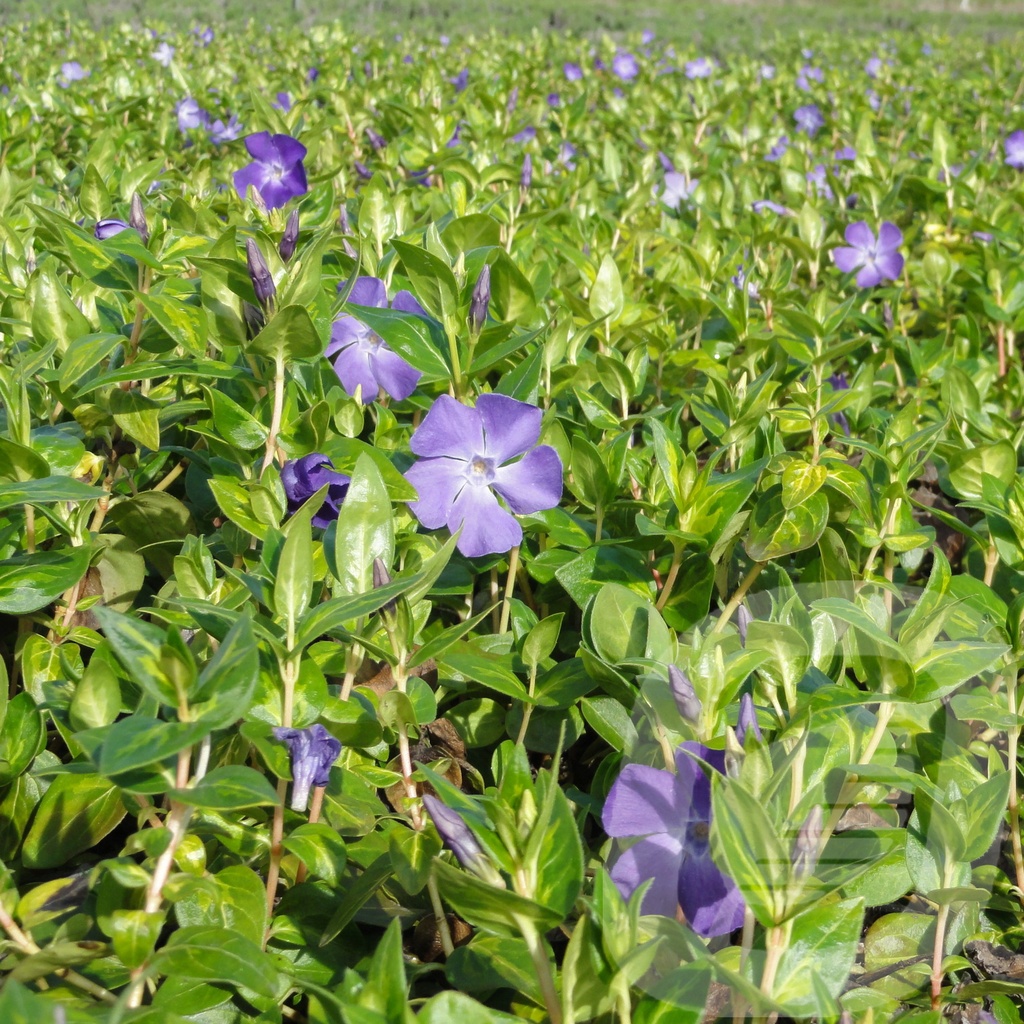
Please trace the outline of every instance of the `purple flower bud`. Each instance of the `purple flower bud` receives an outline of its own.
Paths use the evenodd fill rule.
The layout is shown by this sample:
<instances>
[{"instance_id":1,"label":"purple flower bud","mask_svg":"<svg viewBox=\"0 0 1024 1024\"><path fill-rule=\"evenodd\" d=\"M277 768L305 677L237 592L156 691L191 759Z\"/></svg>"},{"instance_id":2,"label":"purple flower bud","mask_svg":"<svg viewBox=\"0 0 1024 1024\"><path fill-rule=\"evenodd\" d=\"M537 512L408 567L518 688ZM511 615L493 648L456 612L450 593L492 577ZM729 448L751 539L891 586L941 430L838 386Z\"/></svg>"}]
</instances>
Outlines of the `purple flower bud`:
<instances>
[{"instance_id":1,"label":"purple flower bud","mask_svg":"<svg viewBox=\"0 0 1024 1024\"><path fill-rule=\"evenodd\" d=\"M512 114L516 109L518 102L519 90L517 85L510 92L507 100L506 109L508 114Z\"/></svg>"},{"instance_id":2,"label":"purple flower bud","mask_svg":"<svg viewBox=\"0 0 1024 1024\"><path fill-rule=\"evenodd\" d=\"M384 149L388 144L386 139L372 127L367 127L364 132L373 149L378 152Z\"/></svg>"},{"instance_id":3,"label":"purple flower bud","mask_svg":"<svg viewBox=\"0 0 1024 1024\"><path fill-rule=\"evenodd\" d=\"M287 744L290 751L293 782L291 808L300 812L306 810L311 787L325 787L329 781L331 767L341 751L341 743L327 731L323 725L318 723L306 729L274 728L273 733L275 738Z\"/></svg>"},{"instance_id":4,"label":"purple flower bud","mask_svg":"<svg viewBox=\"0 0 1024 1024\"><path fill-rule=\"evenodd\" d=\"M745 747L745 741L748 734L752 734L760 744L764 739L757 720L756 713L752 698L749 693L745 693L741 696L739 715L736 730L736 735L740 745Z\"/></svg>"},{"instance_id":5,"label":"purple flower bud","mask_svg":"<svg viewBox=\"0 0 1024 1024\"><path fill-rule=\"evenodd\" d=\"M129 225L137 231L141 237L144 243L148 243L149 237L149 231L140 195L134 191L131 201L129 216Z\"/></svg>"},{"instance_id":6,"label":"purple flower bud","mask_svg":"<svg viewBox=\"0 0 1024 1024\"><path fill-rule=\"evenodd\" d=\"M684 672L674 665L668 665L668 672L669 688L679 712L684 719L692 724L699 720L702 710L702 705L689 678Z\"/></svg>"},{"instance_id":7,"label":"purple flower bud","mask_svg":"<svg viewBox=\"0 0 1024 1024\"><path fill-rule=\"evenodd\" d=\"M346 206L342 204L339 209L338 224L339 231L343 234L346 235L350 233L350 225L349 218Z\"/></svg>"},{"instance_id":8,"label":"purple flower bud","mask_svg":"<svg viewBox=\"0 0 1024 1024\"><path fill-rule=\"evenodd\" d=\"M131 225L124 221L116 218L107 218L97 222L94 228L94 236L99 240L106 240L123 231L129 229Z\"/></svg>"},{"instance_id":9,"label":"purple flower bud","mask_svg":"<svg viewBox=\"0 0 1024 1024\"><path fill-rule=\"evenodd\" d=\"M470 304L468 320L470 328L474 335L479 333L486 321L491 294L490 281L491 268L487 263L482 268L473 291Z\"/></svg>"},{"instance_id":10,"label":"purple flower bud","mask_svg":"<svg viewBox=\"0 0 1024 1024\"><path fill-rule=\"evenodd\" d=\"M246 255L248 272L258 301L265 311L269 309L276 293L276 288L273 278L261 251L253 239L246 239Z\"/></svg>"},{"instance_id":11,"label":"purple flower bud","mask_svg":"<svg viewBox=\"0 0 1024 1024\"><path fill-rule=\"evenodd\" d=\"M265 326L266 320L262 311L256 306L244 300L243 299L242 306L243 318L245 322L250 339L255 338Z\"/></svg>"},{"instance_id":12,"label":"purple flower bud","mask_svg":"<svg viewBox=\"0 0 1024 1024\"><path fill-rule=\"evenodd\" d=\"M461 815L447 806L436 797L426 794L423 798L423 802L429 813L440 836L445 844L455 855L463 867L472 870L484 859L483 850Z\"/></svg>"},{"instance_id":13,"label":"purple flower bud","mask_svg":"<svg viewBox=\"0 0 1024 1024\"><path fill-rule=\"evenodd\" d=\"M753 616L742 602L737 609L736 616L736 624L741 642L745 647L749 625L753 620Z\"/></svg>"},{"instance_id":14,"label":"purple flower bud","mask_svg":"<svg viewBox=\"0 0 1024 1024\"><path fill-rule=\"evenodd\" d=\"M294 254L299 235L299 215L297 210L293 210L289 216L279 244L279 254L284 262L288 262Z\"/></svg>"},{"instance_id":15,"label":"purple flower bud","mask_svg":"<svg viewBox=\"0 0 1024 1024\"><path fill-rule=\"evenodd\" d=\"M358 175L365 180L370 180L372 177L372 172L362 163L358 161L354 161L354 167Z\"/></svg>"},{"instance_id":16,"label":"purple flower bud","mask_svg":"<svg viewBox=\"0 0 1024 1024\"><path fill-rule=\"evenodd\" d=\"M820 805L815 805L807 816L796 838L791 856L794 874L798 878L803 878L813 873L818 861L820 843L823 827L823 813Z\"/></svg>"},{"instance_id":17,"label":"purple flower bud","mask_svg":"<svg viewBox=\"0 0 1024 1024\"><path fill-rule=\"evenodd\" d=\"M520 181L521 188L526 189L530 188L532 180L532 160L530 154L526 153L523 160Z\"/></svg>"},{"instance_id":18,"label":"purple flower bud","mask_svg":"<svg viewBox=\"0 0 1024 1024\"><path fill-rule=\"evenodd\" d=\"M388 585L391 581L391 577L383 561L380 557L375 557L372 566L372 584L375 589ZM382 607L381 611L387 615L393 615L397 608L397 598L390 601Z\"/></svg>"}]
</instances>

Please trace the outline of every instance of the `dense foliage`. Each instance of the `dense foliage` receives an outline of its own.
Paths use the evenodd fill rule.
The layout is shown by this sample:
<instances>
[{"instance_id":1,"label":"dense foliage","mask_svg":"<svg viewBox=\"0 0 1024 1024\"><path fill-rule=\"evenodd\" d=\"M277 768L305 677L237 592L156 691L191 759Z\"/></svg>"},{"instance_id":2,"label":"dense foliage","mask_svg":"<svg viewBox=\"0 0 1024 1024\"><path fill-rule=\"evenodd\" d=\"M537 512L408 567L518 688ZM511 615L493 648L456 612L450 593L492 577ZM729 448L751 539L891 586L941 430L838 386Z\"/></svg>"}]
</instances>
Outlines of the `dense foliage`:
<instances>
[{"instance_id":1,"label":"dense foliage","mask_svg":"<svg viewBox=\"0 0 1024 1024\"><path fill-rule=\"evenodd\" d=\"M1018 1020L1024 873L1018 802L1024 493L1018 474L1024 380L1016 339L1024 317L1023 69L1015 51L910 39L823 39L724 64L647 37L591 45L561 37L465 42L353 38L327 27L300 35L95 35L35 27L0 38L0 647L1 1021L280 1022L698 1021L702 1019Z\"/></svg>"}]
</instances>

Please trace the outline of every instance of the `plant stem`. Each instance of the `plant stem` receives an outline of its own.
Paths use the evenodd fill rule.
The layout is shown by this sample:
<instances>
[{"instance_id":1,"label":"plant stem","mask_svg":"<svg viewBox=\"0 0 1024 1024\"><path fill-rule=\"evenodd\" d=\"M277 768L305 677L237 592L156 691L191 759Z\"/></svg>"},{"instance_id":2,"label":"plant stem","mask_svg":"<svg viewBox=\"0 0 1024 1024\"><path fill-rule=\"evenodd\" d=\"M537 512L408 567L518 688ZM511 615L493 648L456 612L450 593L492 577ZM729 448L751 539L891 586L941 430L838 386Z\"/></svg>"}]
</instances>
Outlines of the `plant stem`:
<instances>
[{"instance_id":1,"label":"plant stem","mask_svg":"<svg viewBox=\"0 0 1024 1024\"><path fill-rule=\"evenodd\" d=\"M517 917L516 922L528 947L551 1024L562 1024L563 1019L560 1001L558 997L550 962L543 940L532 921Z\"/></svg>"},{"instance_id":2,"label":"plant stem","mask_svg":"<svg viewBox=\"0 0 1024 1024\"><path fill-rule=\"evenodd\" d=\"M786 945L785 926L774 926L768 930L766 937L766 956L760 989L765 995L771 995L774 985L779 964Z\"/></svg>"},{"instance_id":3,"label":"plant stem","mask_svg":"<svg viewBox=\"0 0 1024 1024\"><path fill-rule=\"evenodd\" d=\"M1007 731L1007 758L1010 775L1010 782L1008 803L1010 832L1012 845L1016 884L1019 891L1018 898L1024 904L1024 853L1021 842L1020 827L1019 785L1017 756L1019 737L1019 727L1011 726ZM1007 700L1011 714L1019 714L1016 669L1014 668L1012 676L1007 679Z\"/></svg>"},{"instance_id":4,"label":"plant stem","mask_svg":"<svg viewBox=\"0 0 1024 1024\"><path fill-rule=\"evenodd\" d=\"M938 1011L941 1007L941 993L944 974L942 967L946 927L950 908L949 903L943 903L939 908L935 928L935 937L933 951L931 982L931 1010Z\"/></svg>"},{"instance_id":5,"label":"plant stem","mask_svg":"<svg viewBox=\"0 0 1024 1024\"><path fill-rule=\"evenodd\" d=\"M265 453L261 469L261 475L273 461L282 420L285 381L284 377L285 367L283 355L279 354L275 360L274 392L271 423L267 437Z\"/></svg>"},{"instance_id":6,"label":"plant stem","mask_svg":"<svg viewBox=\"0 0 1024 1024\"><path fill-rule=\"evenodd\" d=\"M451 934L438 889L436 879L432 873L428 879L427 886L443 950L447 959L454 951L454 945Z\"/></svg>"},{"instance_id":7,"label":"plant stem","mask_svg":"<svg viewBox=\"0 0 1024 1024\"><path fill-rule=\"evenodd\" d=\"M668 575L656 602L656 608L659 612L665 607L671 594L679 572L683 556L683 549L680 547L675 547Z\"/></svg>"},{"instance_id":8,"label":"plant stem","mask_svg":"<svg viewBox=\"0 0 1024 1024\"><path fill-rule=\"evenodd\" d=\"M722 612L719 618L710 632L711 635L721 632L726 624L731 618L753 584L767 563L763 562L755 562L741 582Z\"/></svg>"},{"instance_id":9,"label":"plant stem","mask_svg":"<svg viewBox=\"0 0 1024 1024\"><path fill-rule=\"evenodd\" d=\"M528 703L524 708L522 721L516 741L518 746L524 742L534 704ZM537 665L531 665L528 692L530 698L534 698L537 670Z\"/></svg>"},{"instance_id":10,"label":"plant stem","mask_svg":"<svg viewBox=\"0 0 1024 1024\"><path fill-rule=\"evenodd\" d=\"M268 925L264 940L264 949L270 933L270 919L272 914L280 873L281 860L283 855L284 807L287 789L287 780L279 779L277 785L277 797L271 826L270 845L270 858L266 886L266 902L268 918Z\"/></svg>"},{"instance_id":11,"label":"plant stem","mask_svg":"<svg viewBox=\"0 0 1024 1024\"><path fill-rule=\"evenodd\" d=\"M498 632L500 634L506 632L510 615L510 607L520 552L520 548L517 544L510 551L508 572L501 610Z\"/></svg>"}]
</instances>

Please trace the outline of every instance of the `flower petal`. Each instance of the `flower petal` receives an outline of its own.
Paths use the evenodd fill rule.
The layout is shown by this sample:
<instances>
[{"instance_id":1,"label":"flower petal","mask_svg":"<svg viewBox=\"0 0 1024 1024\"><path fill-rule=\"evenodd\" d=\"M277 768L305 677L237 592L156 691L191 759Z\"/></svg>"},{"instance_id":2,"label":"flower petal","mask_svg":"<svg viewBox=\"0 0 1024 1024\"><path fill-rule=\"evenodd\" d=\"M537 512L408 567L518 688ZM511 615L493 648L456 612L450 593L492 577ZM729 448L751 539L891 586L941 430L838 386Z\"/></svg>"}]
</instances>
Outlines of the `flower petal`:
<instances>
[{"instance_id":1,"label":"flower petal","mask_svg":"<svg viewBox=\"0 0 1024 1024\"><path fill-rule=\"evenodd\" d=\"M375 277L361 276L356 281L347 301L354 304L370 307L386 307L387 303L386 288L383 281ZM339 290L344 290L344 284L339 285Z\"/></svg>"},{"instance_id":2,"label":"flower petal","mask_svg":"<svg viewBox=\"0 0 1024 1024\"><path fill-rule=\"evenodd\" d=\"M409 290L401 290L395 294L391 304L391 308L399 311L411 313L422 316L427 316L427 313Z\"/></svg>"},{"instance_id":3,"label":"flower petal","mask_svg":"<svg viewBox=\"0 0 1024 1024\"><path fill-rule=\"evenodd\" d=\"M528 451L538 441L543 413L538 407L498 394L484 394L477 399L476 409L482 420L486 441L486 455L496 460L499 465Z\"/></svg>"},{"instance_id":4,"label":"flower petal","mask_svg":"<svg viewBox=\"0 0 1024 1024\"><path fill-rule=\"evenodd\" d=\"M857 222L849 225L845 228L844 238L849 245L862 250L869 250L875 246L875 236L866 222Z\"/></svg>"},{"instance_id":5,"label":"flower petal","mask_svg":"<svg viewBox=\"0 0 1024 1024\"><path fill-rule=\"evenodd\" d=\"M273 143L269 132L264 131L248 135L244 141L247 150L254 160L270 163L279 159L279 153Z\"/></svg>"},{"instance_id":6,"label":"flower petal","mask_svg":"<svg viewBox=\"0 0 1024 1024\"><path fill-rule=\"evenodd\" d=\"M264 165L258 162L253 162L234 173L233 180L237 193L244 201L247 197L248 189L250 185L259 193L267 180Z\"/></svg>"},{"instance_id":7,"label":"flower petal","mask_svg":"<svg viewBox=\"0 0 1024 1024\"><path fill-rule=\"evenodd\" d=\"M856 283L858 287L865 288L873 287L882 282L882 275L875 263L871 263L864 266L859 272L856 279Z\"/></svg>"},{"instance_id":8,"label":"flower petal","mask_svg":"<svg viewBox=\"0 0 1024 1024\"><path fill-rule=\"evenodd\" d=\"M515 518L501 507L489 487L480 485L466 485L456 498L448 519L448 528L453 534L462 527L457 549L468 558L507 552L522 542L522 530Z\"/></svg>"},{"instance_id":9,"label":"flower petal","mask_svg":"<svg viewBox=\"0 0 1024 1024\"><path fill-rule=\"evenodd\" d=\"M408 503L410 509L427 529L437 529L447 524L456 498L465 484L465 461L446 458L427 458L416 461L405 473L405 477L417 490L418 500Z\"/></svg>"},{"instance_id":10,"label":"flower petal","mask_svg":"<svg viewBox=\"0 0 1024 1024\"><path fill-rule=\"evenodd\" d=\"M331 333L331 338L325 351L326 356L331 357L349 345L355 344L367 337L371 332L369 327L354 317L347 315L343 315L333 322Z\"/></svg>"},{"instance_id":11,"label":"flower petal","mask_svg":"<svg viewBox=\"0 0 1024 1024\"><path fill-rule=\"evenodd\" d=\"M362 386L361 399L363 404L370 404L377 397L379 386L372 369L368 353L358 345L350 345L341 349L335 359L333 365L336 373L347 394L354 397L358 386Z\"/></svg>"},{"instance_id":12,"label":"flower petal","mask_svg":"<svg viewBox=\"0 0 1024 1024\"><path fill-rule=\"evenodd\" d=\"M286 134L275 134L270 141L276 154L271 158L277 160L286 165L299 164L307 154L307 148L297 140Z\"/></svg>"},{"instance_id":13,"label":"flower petal","mask_svg":"<svg viewBox=\"0 0 1024 1024\"><path fill-rule=\"evenodd\" d=\"M515 514L527 514L553 508L559 504L563 486L563 467L557 452L552 446L544 445L530 451L518 462L497 468L492 486Z\"/></svg>"},{"instance_id":14,"label":"flower petal","mask_svg":"<svg viewBox=\"0 0 1024 1024\"><path fill-rule=\"evenodd\" d=\"M677 913L680 870L682 851L680 840L674 836L657 834L640 840L620 855L611 868L610 875L623 897L628 899L640 884L649 879L654 881L644 896L641 905L641 913L661 915L675 919Z\"/></svg>"},{"instance_id":15,"label":"flower petal","mask_svg":"<svg viewBox=\"0 0 1024 1024\"><path fill-rule=\"evenodd\" d=\"M903 235L899 228L893 223L886 221L880 225L878 239L879 243L878 247L881 252L894 250L902 244L903 240Z\"/></svg>"},{"instance_id":16,"label":"flower petal","mask_svg":"<svg viewBox=\"0 0 1024 1024\"><path fill-rule=\"evenodd\" d=\"M382 343L370 357L370 365L379 385L396 401L400 401L410 396L415 390L422 373L414 368L400 356Z\"/></svg>"},{"instance_id":17,"label":"flower petal","mask_svg":"<svg viewBox=\"0 0 1024 1024\"><path fill-rule=\"evenodd\" d=\"M720 773L724 773L724 751L714 751L699 743L687 740L676 751L677 778L682 798L678 820L680 825L687 821L698 821L709 822L711 817L711 786L702 766L698 763L695 757L709 764Z\"/></svg>"},{"instance_id":18,"label":"flower petal","mask_svg":"<svg viewBox=\"0 0 1024 1024\"><path fill-rule=\"evenodd\" d=\"M743 924L745 902L734 882L722 873L712 859L707 846L700 855L685 855L678 873L678 900L689 924L700 936L709 937L727 934Z\"/></svg>"},{"instance_id":19,"label":"flower petal","mask_svg":"<svg viewBox=\"0 0 1024 1024\"><path fill-rule=\"evenodd\" d=\"M606 834L615 837L638 836L677 831L686 825L685 815L689 805L688 788L681 786L678 776L666 770L634 763L625 766L610 789L603 808L602 821ZM700 768L689 758L684 758L694 772Z\"/></svg>"},{"instance_id":20,"label":"flower petal","mask_svg":"<svg viewBox=\"0 0 1024 1024\"><path fill-rule=\"evenodd\" d=\"M422 422L410 438L410 447L415 455L430 457L448 456L468 461L484 452L483 424L478 411L462 404L450 395L441 395L435 401Z\"/></svg>"},{"instance_id":21,"label":"flower petal","mask_svg":"<svg viewBox=\"0 0 1024 1024\"><path fill-rule=\"evenodd\" d=\"M904 258L898 251L889 251L880 253L876 260L876 267L882 278L890 280L894 280L898 278L902 272L904 263Z\"/></svg>"},{"instance_id":22,"label":"flower petal","mask_svg":"<svg viewBox=\"0 0 1024 1024\"><path fill-rule=\"evenodd\" d=\"M834 249L832 252L833 259L838 269L845 273L849 273L863 266L865 259L864 254L860 249L851 247L841 246Z\"/></svg>"}]
</instances>

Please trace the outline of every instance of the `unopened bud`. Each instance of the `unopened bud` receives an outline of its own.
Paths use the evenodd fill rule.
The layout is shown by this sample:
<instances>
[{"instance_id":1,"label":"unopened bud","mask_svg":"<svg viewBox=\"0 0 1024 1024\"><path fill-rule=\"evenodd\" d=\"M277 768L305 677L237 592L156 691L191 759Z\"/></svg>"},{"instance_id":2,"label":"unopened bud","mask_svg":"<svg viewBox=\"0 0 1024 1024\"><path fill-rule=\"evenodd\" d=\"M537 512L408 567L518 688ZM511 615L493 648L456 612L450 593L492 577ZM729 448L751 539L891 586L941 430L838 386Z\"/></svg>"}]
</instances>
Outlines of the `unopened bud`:
<instances>
[{"instance_id":1,"label":"unopened bud","mask_svg":"<svg viewBox=\"0 0 1024 1024\"><path fill-rule=\"evenodd\" d=\"M490 281L490 265L484 264L473 291L471 299L468 319L470 328L474 335L479 333L486 321L491 294Z\"/></svg>"},{"instance_id":2,"label":"unopened bud","mask_svg":"<svg viewBox=\"0 0 1024 1024\"><path fill-rule=\"evenodd\" d=\"M793 849L791 859L794 870L794 875L798 878L803 878L813 873L818 861L820 843L823 827L823 813L820 805L815 805L809 813L796 838Z\"/></svg>"},{"instance_id":3,"label":"unopened bud","mask_svg":"<svg viewBox=\"0 0 1024 1024\"><path fill-rule=\"evenodd\" d=\"M243 318L245 322L250 339L254 338L258 335L265 325L265 318L262 311L259 308L248 302L243 300L242 307Z\"/></svg>"},{"instance_id":4,"label":"unopened bud","mask_svg":"<svg viewBox=\"0 0 1024 1024\"><path fill-rule=\"evenodd\" d=\"M271 307L276 291L276 287L269 269L260 249L253 239L246 239L247 268L257 299L265 312Z\"/></svg>"},{"instance_id":5,"label":"unopened bud","mask_svg":"<svg viewBox=\"0 0 1024 1024\"><path fill-rule=\"evenodd\" d=\"M684 672L674 665L669 665L668 670L669 688L679 712L684 719L692 724L698 722L702 711L702 705L689 678Z\"/></svg>"},{"instance_id":6,"label":"unopened bud","mask_svg":"<svg viewBox=\"0 0 1024 1024\"><path fill-rule=\"evenodd\" d=\"M737 609L736 616L736 625L740 638L741 642L745 647L749 625L753 620L753 616L742 602Z\"/></svg>"},{"instance_id":7,"label":"unopened bud","mask_svg":"<svg viewBox=\"0 0 1024 1024\"><path fill-rule=\"evenodd\" d=\"M525 190L530 188L532 180L532 159L529 153L526 153L523 160L520 181L521 188Z\"/></svg>"},{"instance_id":8,"label":"unopened bud","mask_svg":"<svg viewBox=\"0 0 1024 1024\"><path fill-rule=\"evenodd\" d=\"M887 300L882 302L882 311L883 325L888 332L894 329L894 318L892 308L889 302Z\"/></svg>"},{"instance_id":9,"label":"unopened bud","mask_svg":"<svg viewBox=\"0 0 1024 1024\"><path fill-rule=\"evenodd\" d=\"M460 814L449 807L436 797L427 794L422 797L424 805L428 811L443 842L453 853L462 866L470 870L475 870L484 859L484 853L477 840Z\"/></svg>"},{"instance_id":10,"label":"unopened bud","mask_svg":"<svg viewBox=\"0 0 1024 1024\"><path fill-rule=\"evenodd\" d=\"M366 127L366 134L369 141L374 150L379 152L388 146L387 140L379 133L371 127Z\"/></svg>"},{"instance_id":11,"label":"unopened bud","mask_svg":"<svg viewBox=\"0 0 1024 1024\"><path fill-rule=\"evenodd\" d=\"M343 203L339 208L338 225L339 230L343 235L347 235L351 233L350 223L347 208Z\"/></svg>"},{"instance_id":12,"label":"unopened bud","mask_svg":"<svg viewBox=\"0 0 1024 1024\"><path fill-rule=\"evenodd\" d=\"M736 731L737 739L741 747L745 746L747 735L752 734L759 743L763 741L763 736L757 720L755 707L750 693L744 693L740 700L740 708Z\"/></svg>"},{"instance_id":13,"label":"unopened bud","mask_svg":"<svg viewBox=\"0 0 1024 1024\"><path fill-rule=\"evenodd\" d=\"M354 161L354 167L358 175L365 180L370 180L372 177L372 173L365 165L358 161Z\"/></svg>"},{"instance_id":14,"label":"unopened bud","mask_svg":"<svg viewBox=\"0 0 1024 1024\"><path fill-rule=\"evenodd\" d=\"M514 112L518 103L519 90L517 85L510 91L506 106L507 111L510 115Z\"/></svg>"},{"instance_id":15,"label":"unopened bud","mask_svg":"<svg viewBox=\"0 0 1024 1024\"><path fill-rule=\"evenodd\" d=\"M372 582L375 589L385 586L391 583L391 577L383 561L380 557L375 557L372 566ZM397 597L386 603L381 610L385 615L394 615L397 610Z\"/></svg>"},{"instance_id":16,"label":"unopened bud","mask_svg":"<svg viewBox=\"0 0 1024 1024\"><path fill-rule=\"evenodd\" d=\"M278 251L283 261L288 263L295 251L299 235L299 215L297 210L293 210L290 214L280 241Z\"/></svg>"},{"instance_id":17,"label":"unopened bud","mask_svg":"<svg viewBox=\"0 0 1024 1024\"><path fill-rule=\"evenodd\" d=\"M140 195L136 192L133 192L130 205L129 220L129 225L138 232L142 239L143 243L148 243L149 239L149 231Z\"/></svg>"},{"instance_id":18,"label":"unopened bud","mask_svg":"<svg viewBox=\"0 0 1024 1024\"><path fill-rule=\"evenodd\" d=\"M725 735L724 767L726 776L732 779L739 778L745 755L742 745L738 741L735 731L730 726L726 726Z\"/></svg>"}]
</instances>

